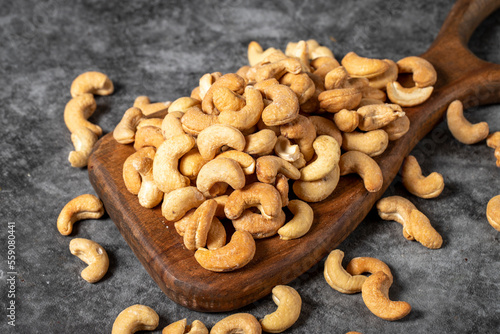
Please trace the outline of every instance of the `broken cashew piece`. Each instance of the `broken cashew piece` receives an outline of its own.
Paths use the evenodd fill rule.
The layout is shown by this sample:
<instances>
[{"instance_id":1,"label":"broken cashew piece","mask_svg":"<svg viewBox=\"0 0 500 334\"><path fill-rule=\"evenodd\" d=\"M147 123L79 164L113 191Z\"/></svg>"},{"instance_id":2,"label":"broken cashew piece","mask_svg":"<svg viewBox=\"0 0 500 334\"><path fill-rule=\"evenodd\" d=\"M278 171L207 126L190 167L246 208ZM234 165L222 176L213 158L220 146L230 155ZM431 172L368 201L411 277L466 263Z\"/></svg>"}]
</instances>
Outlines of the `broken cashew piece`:
<instances>
[{"instance_id":1,"label":"broken cashew piece","mask_svg":"<svg viewBox=\"0 0 500 334\"><path fill-rule=\"evenodd\" d=\"M83 167L87 166L89 157L91 152L94 145L97 141L98 137L96 134L86 127L79 127L75 132L71 134L71 140L76 150L70 152L68 159L72 167Z\"/></svg>"},{"instance_id":2,"label":"broken cashew piece","mask_svg":"<svg viewBox=\"0 0 500 334\"><path fill-rule=\"evenodd\" d=\"M250 334L261 334L262 330L261 326L259 322L253 315L246 313L237 313L229 316L221 320L215 324L212 328L210 332L212 334L229 334L233 333Z\"/></svg>"},{"instance_id":3,"label":"broken cashew piece","mask_svg":"<svg viewBox=\"0 0 500 334\"><path fill-rule=\"evenodd\" d=\"M285 136L286 138L294 140L298 145L302 154L303 154L306 161L311 160L315 153L313 143L316 138L316 130L314 124L308 119L310 118L300 115L298 115L296 119L286 124L280 126L281 135Z\"/></svg>"},{"instance_id":4,"label":"broken cashew piece","mask_svg":"<svg viewBox=\"0 0 500 334\"><path fill-rule=\"evenodd\" d=\"M289 140L289 139L283 136L278 136L274 149L275 154L279 157L289 162L293 162L297 161L300 157L301 153L298 145L292 145Z\"/></svg>"},{"instance_id":5,"label":"broken cashew piece","mask_svg":"<svg viewBox=\"0 0 500 334\"><path fill-rule=\"evenodd\" d=\"M98 136L102 136L102 130L99 126L92 123L87 120L94 112L96 108L96 103L94 98L92 94L84 94L76 97L72 99L66 104L64 112L64 120L67 127L72 134L79 128L83 126L88 128Z\"/></svg>"},{"instance_id":6,"label":"broken cashew piece","mask_svg":"<svg viewBox=\"0 0 500 334\"><path fill-rule=\"evenodd\" d=\"M277 285L272 290L272 298L278 308L273 313L265 315L265 317L260 321L263 331L270 333L279 333L283 332L292 326L298 319L300 315L302 303L301 297L295 289L289 286L283 285Z\"/></svg>"},{"instance_id":7,"label":"broken cashew piece","mask_svg":"<svg viewBox=\"0 0 500 334\"><path fill-rule=\"evenodd\" d=\"M162 330L162 334L209 334L209 332L205 325L199 320L194 320L191 325L187 325L187 319L182 319L171 324L167 326Z\"/></svg>"},{"instance_id":8,"label":"broken cashew piece","mask_svg":"<svg viewBox=\"0 0 500 334\"><path fill-rule=\"evenodd\" d=\"M278 231L279 236L280 234L280 239L285 240L289 240L299 238L306 234L310 229L312 225L314 218L314 213L311 207L307 203L300 200L291 200L288 204L288 209L293 213L294 217L282 227Z\"/></svg>"},{"instance_id":9,"label":"broken cashew piece","mask_svg":"<svg viewBox=\"0 0 500 334\"><path fill-rule=\"evenodd\" d=\"M334 289L342 293L347 294L353 294L361 291L363 285L367 278L366 276L362 275L355 275L353 276L344 269L342 265L342 261L344 256L344 252L338 249L331 251L327 258L324 265L324 276L327 283Z\"/></svg>"},{"instance_id":10,"label":"broken cashew piece","mask_svg":"<svg viewBox=\"0 0 500 334\"><path fill-rule=\"evenodd\" d=\"M356 172L363 180L366 190L370 192L376 192L380 190L383 184L383 174L378 164L374 160L364 153L356 151L348 151L341 156L339 162L340 174L341 176Z\"/></svg>"},{"instance_id":11,"label":"broken cashew piece","mask_svg":"<svg viewBox=\"0 0 500 334\"><path fill-rule=\"evenodd\" d=\"M398 139L400 138L408 132L410 127L410 122L409 118L405 115L404 116L396 118L396 119L381 129L384 130L388 135L388 137L389 141L393 141Z\"/></svg>"},{"instance_id":12,"label":"broken cashew piece","mask_svg":"<svg viewBox=\"0 0 500 334\"><path fill-rule=\"evenodd\" d=\"M129 307L125 309L118 315L113 324L112 330L112 334L131 334L136 332L145 330L150 331L155 330L159 323L159 316L154 310L149 307L144 305L137 304Z\"/></svg>"},{"instance_id":13,"label":"broken cashew piece","mask_svg":"<svg viewBox=\"0 0 500 334\"><path fill-rule=\"evenodd\" d=\"M491 226L500 232L500 195L498 195L490 199L487 205L486 213L487 219Z\"/></svg>"},{"instance_id":14,"label":"broken cashew piece","mask_svg":"<svg viewBox=\"0 0 500 334\"><path fill-rule=\"evenodd\" d=\"M402 182L406 189L412 194L421 198L434 198L440 195L444 188L444 181L442 175L436 172L431 173L427 177L423 177L421 169L415 157L410 155L406 157L402 166Z\"/></svg>"},{"instance_id":15,"label":"broken cashew piece","mask_svg":"<svg viewBox=\"0 0 500 334\"><path fill-rule=\"evenodd\" d=\"M398 118L405 116L405 113L398 104L373 104L358 108L357 112L360 116L359 125L359 129L363 131L369 131L379 129L389 124Z\"/></svg>"},{"instance_id":16,"label":"broken cashew piece","mask_svg":"<svg viewBox=\"0 0 500 334\"><path fill-rule=\"evenodd\" d=\"M79 258L88 265L81 273L81 277L90 283L97 283L106 273L109 266L109 258L104 248L97 243L91 240L82 238L75 238L70 241L69 248L71 253Z\"/></svg>"},{"instance_id":17,"label":"broken cashew piece","mask_svg":"<svg viewBox=\"0 0 500 334\"><path fill-rule=\"evenodd\" d=\"M469 145L477 143L483 140L488 137L489 131L489 125L485 122L481 122L476 124L472 124L464 117L463 112L463 106L461 101L457 100L451 102L447 110L447 121L450 131L455 138L460 142Z\"/></svg>"},{"instance_id":18,"label":"broken cashew piece","mask_svg":"<svg viewBox=\"0 0 500 334\"><path fill-rule=\"evenodd\" d=\"M57 221L57 227L59 232L63 235L68 235L72 233L73 224L77 221L85 219L99 219L104 213L104 207L102 202L95 196L91 194L84 194L73 199L64 206L59 215Z\"/></svg>"},{"instance_id":19,"label":"broken cashew piece","mask_svg":"<svg viewBox=\"0 0 500 334\"><path fill-rule=\"evenodd\" d=\"M86 72L79 75L73 80L70 91L73 98L85 94L105 95L109 95L113 93L114 89L112 81L108 77L108 76L100 72L92 71L90 72Z\"/></svg>"},{"instance_id":20,"label":"broken cashew piece","mask_svg":"<svg viewBox=\"0 0 500 334\"><path fill-rule=\"evenodd\" d=\"M362 287L362 297L365 304L370 311L376 316L385 320L392 321L399 320L411 312L411 306L407 302L401 301L390 301L388 294L391 283L390 279L386 274L381 271L379 271L368 277Z\"/></svg>"},{"instance_id":21,"label":"broken cashew piece","mask_svg":"<svg viewBox=\"0 0 500 334\"><path fill-rule=\"evenodd\" d=\"M340 131L345 132L352 132L358 127L360 119L360 115L356 111L352 110L343 109L338 112L334 114L333 119L336 126Z\"/></svg>"},{"instance_id":22,"label":"broken cashew piece","mask_svg":"<svg viewBox=\"0 0 500 334\"><path fill-rule=\"evenodd\" d=\"M427 100L431 95L433 91L433 86L422 88L415 86L410 88L406 88L401 85L398 81L394 81L387 84L386 88L387 96L391 102L395 103L403 107L410 107L415 106L421 104Z\"/></svg>"}]
</instances>

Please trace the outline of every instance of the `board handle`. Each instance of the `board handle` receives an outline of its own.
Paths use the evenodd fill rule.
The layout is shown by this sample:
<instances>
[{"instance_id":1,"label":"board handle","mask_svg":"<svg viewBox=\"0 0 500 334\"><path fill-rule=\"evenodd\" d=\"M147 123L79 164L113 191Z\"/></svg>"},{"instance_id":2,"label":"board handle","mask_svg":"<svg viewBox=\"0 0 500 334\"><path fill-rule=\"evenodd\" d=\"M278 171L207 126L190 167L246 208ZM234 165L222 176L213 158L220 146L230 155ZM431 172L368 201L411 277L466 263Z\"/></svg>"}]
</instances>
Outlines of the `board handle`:
<instances>
[{"instance_id":1,"label":"board handle","mask_svg":"<svg viewBox=\"0 0 500 334\"><path fill-rule=\"evenodd\" d=\"M436 38L427 51L421 56L431 62L436 69L439 78L434 89L441 91L443 96L447 97L448 103L456 99L461 100L466 108L478 105L500 103L500 65L484 61L476 56L469 50L467 45L470 38L477 27L484 19L500 7L500 0L458 0L453 6Z\"/></svg>"}]
</instances>

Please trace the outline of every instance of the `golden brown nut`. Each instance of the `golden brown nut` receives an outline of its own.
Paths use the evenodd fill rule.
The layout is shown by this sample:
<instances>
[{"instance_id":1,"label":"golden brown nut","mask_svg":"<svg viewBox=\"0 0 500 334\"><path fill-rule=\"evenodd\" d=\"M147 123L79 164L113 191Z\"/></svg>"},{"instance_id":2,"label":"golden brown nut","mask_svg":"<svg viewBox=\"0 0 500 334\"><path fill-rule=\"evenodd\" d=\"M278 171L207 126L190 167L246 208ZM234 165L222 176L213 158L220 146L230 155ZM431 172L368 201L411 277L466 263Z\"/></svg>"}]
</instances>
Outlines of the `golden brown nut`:
<instances>
[{"instance_id":1,"label":"golden brown nut","mask_svg":"<svg viewBox=\"0 0 500 334\"><path fill-rule=\"evenodd\" d=\"M498 231L500 231L500 195L497 195L489 200L486 211L486 214L489 224Z\"/></svg>"},{"instance_id":2,"label":"golden brown nut","mask_svg":"<svg viewBox=\"0 0 500 334\"><path fill-rule=\"evenodd\" d=\"M141 184L140 189L137 195L140 205L146 208L152 208L159 204L162 200L163 196L163 192L159 190L154 181L152 167L153 169L153 158L144 157L133 161L133 166L140 175L141 177Z\"/></svg>"},{"instance_id":3,"label":"golden brown nut","mask_svg":"<svg viewBox=\"0 0 500 334\"><path fill-rule=\"evenodd\" d=\"M217 202L211 199L209 199L202 203L189 218L189 219L185 224L183 239L185 247L189 250L195 250L206 246L209 230L217 208Z\"/></svg>"},{"instance_id":4,"label":"golden brown nut","mask_svg":"<svg viewBox=\"0 0 500 334\"><path fill-rule=\"evenodd\" d=\"M410 155L406 157L402 166L402 180L403 184L408 191L414 195L423 198L434 198L440 195L444 187L444 181L442 175L436 172L431 173L427 177L423 177L421 169L415 157Z\"/></svg>"},{"instance_id":5,"label":"golden brown nut","mask_svg":"<svg viewBox=\"0 0 500 334\"><path fill-rule=\"evenodd\" d=\"M187 325L187 319L182 319L167 326L162 330L162 334L209 334L209 332L205 325L199 320L194 320L191 325Z\"/></svg>"},{"instance_id":6,"label":"golden brown nut","mask_svg":"<svg viewBox=\"0 0 500 334\"><path fill-rule=\"evenodd\" d=\"M423 58L415 56L409 56L411 57L406 57L398 61L397 64L400 73L412 73L412 78L415 83L416 87L425 87L432 86L436 83L437 79L437 74L433 66L430 62Z\"/></svg>"},{"instance_id":7,"label":"golden brown nut","mask_svg":"<svg viewBox=\"0 0 500 334\"><path fill-rule=\"evenodd\" d=\"M138 194L141 187L141 177L139 173L134 166L134 161L146 157L153 159L155 155L156 151L154 147L145 147L130 155L125 161L123 165L123 177L124 183L128 191L136 196Z\"/></svg>"},{"instance_id":8,"label":"golden brown nut","mask_svg":"<svg viewBox=\"0 0 500 334\"><path fill-rule=\"evenodd\" d=\"M201 106L203 111L208 114L213 114L218 115L219 111L215 108L213 100L213 95L215 90L221 87L225 87L238 94L242 94L244 90L245 86L245 80L237 74L233 73L229 73L222 76L215 81L210 87L204 96L202 102Z\"/></svg>"},{"instance_id":9,"label":"golden brown nut","mask_svg":"<svg viewBox=\"0 0 500 334\"><path fill-rule=\"evenodd\" d=\"M342 66L344 66L349 74L353 77L359 77L372 78L377 76L383 73L389 69L389 64L383 60L379 59L375 59L363 57L358 56L355 52L350 52L345 55L341 62Z\"/></svg>"},{"instance_id":10,"label":"golden brown nut","mask_svg":"<svg viewBox=\"0 0 500 334\"><path fill-rule=\"evenodd\" d=\"M200 132L197 138L197 144L199 152L205 160L211 160L218 154L221 147L227 146L239 151L243 151L246 143L243 134L237 129L231 126L218 124L219 125L213 125Z\"/></svg>"},{"instance_id":11,"label":"golden brown nut","mask_svg":"<svg viewBox=\"0 0 500 334\"><path fill-rule=\"evenodd\" d=\"M386 89L386 87L387 83L392 82L397 80L398 76L398 68L397 64L393 61L389 59L384 59L383 61L387 63L389 65L388 69L384 72L376 76L369 78L369 86L378 89Z\"/></svg>"},{"instance_id":12,"label":"golden brown nut","mask_svg":"<svg viewBox=\"0 0 500 334\"><path fill-rule=\"evenodd\" d=\"M388 137L389 141L393 141L398 139L400 138L409 131L410 126L410 122L409 118L405 115L406 116L399 117L381 129L384 130L388 135Z\"/></svg>"},{"instance_id":13,"label":"golden brown nut","mask_svg":"<svg viewBox=\"0 0 500 334\"><path fill-rule=\"evenodd\" d=\"M336 187L338 183L340 175L340 170L337 165L329 174L322 179L314 181L306 181L298 180L293 183L293 190L297 197L307 202L317 202L321 201L325 199L332 194Z\"/></svg>"},{"instance_id":14,"label":"golden brown nut","mask_svg":"<svg viewBox=\"0 0 500 334\"><path fill-rule=\"evenodd\" d=\"M118 315L113 324L112 330L112 334L129 334L144 330L148 330L150 331L156 329L159 323L159 316L154 310L149 307L144 305L137 304L129 307L124 310Z\"/></svg>"},{"instance_id":15,"label":"golden brown nut","mask_svg":"<svg viewBox=\"0 0 500 334\"><path fill-rule=\"evenodd\" d=\"M295 324L299 317L301 312L302 300L300 296L296 290L289 286L283 285L277 285L272 290L272 297L278 308L272 313L265 316L260 322L263 330L268 333L279 333L283 332Z\"/></svg>"},{"instance_id":16,"label":"golden brown nut","mask_svg":"<svg viewBox=\"0 0 500 334\"><path fill-rule=\"evenodd\" d=\"M89 157L93 147L98 140L98 136L93 132L89 129L85 127L79 127L75 132L71 134L71 140L74 146L75 150L70 152L68 159L72 167L83 167L87 166Z\"/></svg>"},{"instance_id":17,"label":"golden brown nut","mask_svg":"<svg viewBox=\"0 0 500 334\"><path fill-rule=\"evenodd\" d=\"M393 276L390 269L387 264L380 260L372 257L356 257L351 260L348 264L346 268L347 272L352 275L359 275L365 273L369 273L373 274L379 271L384 272L388 276L390 280L391 285L393 281Z\"/></svg>"},{"instance_id":18,"label":"golden brown nut","mask_svg":"<svg viewBox=\"0 0 500 334\"><path fill-rule=\"evenodd\" d=\"M293 91L287 86L279 84L277 85L272 85L264 90L264 94L265 98L272 101L272 103L265 107L262 113L262 119L265 124L269 126L274 126L288 123L294 120L299 115L299 102L297 97Z\"/></svg>"},{"instance_id":19,"label":"golden brown nut","mask_svg":"<svg viewBox=\"0 0 500 334\"><path fill-rule=\"evenodd\" d=\"M113 136L118 143L122 144L126 144L133 143L135 139L135 135L137 127L139 123L144 117L144 116L140 108L135 107L131 107L124 114L121 120L115 128L113 132Z\"/></svg>"},{"instance_id":20,"label":"golden brown nut","mask_svg":"<svg viewBox=\"0 0 500 334\"><path fill-rule=\"evenodd\" d=\"M162 134L161 128L153 126L145 126L137 129L135 136L134 149L137 151L145 147L150 146L155 147L157 150L163 142L164 138Z\"/></svg>"},{"instance_id":21,"label":"golden brown nut","mask_svg":"<svg viewBox=\"0 0 500 334\"><path fill-rule=\"evenodd\" d=\"M356 108L359 104L361 102L362 96L361 90L358 88L346 87L348 88L342 88L330 90L326 90L320 94L319 93L318 99L320 103L320 108L330 113L335 113L343 109L351 110Z\"/></svg>"},{"instance_id":22,"label":"golden brown nut","mask_svg":"<svg viewBox=\"0 0 500 334\"><path fill-rule=\"evenodd\" d=\"M261 334L262 330L261 326L259 322L253 315L246 313L238 313L229 316L217 322L211 330L210 334L229 334L233 333L250 334Z\"/></svg>"},{"instance_id":23,"label":"golden brown nut","mask_svg":"<svg viewBox=\"0 0 500 334\"><path fill-rule=\"evenodd\" d=\"M164 195L163 202L161 208L162 214L164 218L168 221L176 221L180 219L191 209L199 207L205 200L205 198L201 192L195 187L190 186L177 189Z\"/></svg>"},{"instance_id":24,"label":"golden brown nut","mask_svg":"<svg viewBox=\"0 0 500 334\"><path fill-rule=\"evenodd\" d=\"M270 154L273 150L277 141L277 135L273 130L269 129L262 129L255 133L245 136L246 143L245 147L243 151L251 155L265 155Z\"/></svg>"},{"instance_id":25,"label":"golden brown nut","mask_svg":"<svg viewBox=\"0 0 500 334\"><path fill-rule=\"evenodd\" d=\"M239 218L232 220L232 223L236 231L237 230L244 230L250 233L254 239L260 239L269 237L275 235L279 229L283 226L285 222L286 216L283 210L280 213L277 218L266 218L261 214L252 212L252 211L247 209L243 211L243 212Z\"/></svg>"},{"instance_id":26,"label":"golden brown nut","mask_svg":"<svg viewBox=\"0 0 500 334\"><path fill-rule=\"evenodd\" d=\"M321 116L309 116L308 118L315 127L317 136L324 135L328 135L332 137L342 146L342 136L337 126L331 120Z\"/></svg>"},{"instance_id":27,"label":"golden brown nut","mask_svg":"<svg viewBox=\"0 0 500 334\"><path fill-rule=\"evenodd\" d=\"M274 186L270 184L256 182L248 185L242 189L233 191L229 196L225 205L225 209L224 210L227 218L233 220L241 216L244 210L253 207L258 207L264 217L269 218L275 218L279 216L282 210L281 196Z\"/></svg>"},{"instance_id":28,"label":"golden brown nut","mask_svg":"<svg viewBox=\"0 0 500 334\"><path fill-rule=\"evenodd\" d=\"M182 126L185 132L192 135L196 136L203 130L213 125L218 123L218 116L204 113L197 105L186 110L184 114L181 119Z\"/></svg>"},{"instance_id":29,"label":"golden brown nut","mask_svg":"<svg viewBox=\"0 0 500 334\"><path fill-rule=\"evenodd\" d=\"M261 117L264 108L264 104L261 93L258 90L251 86L247 86L245 89L245 106L238 110L236 109L232 109L228 106L221 110L218 119L218 123L232 126L241 131L249 129L256 125Z\"/></svg>"},{"instance_id":30,"label":"golden brown nut","mask_svg":"<svg viewBox=\"0 0 500 334\"><path fill-rule=\"evenodd\" d=\"M340 157L341 151L339 144L334 138L326 135L323 135L316 138L313 144L316 156L315 160L311 162L300 170L300 179L304 181L313 181L321 179L325 177L338 165Z\"/></svg>"},{"instance_id":31,"label":"golden brown nut","mask_svg":"<svg viewBox=\"0 0 500 334\"><path fill-rule=\"evenodd\" d=\"M109 266L109 258L104 248L100 245L92 240L81 238L75 238L70 241L69 248L71 253L79 258L88 265L81 273L81 277L90 283L97 283L106 273Z\"/></svg>"},{"instance_id":32,"label":"golden brown nut","mask_svg":"<svg viewBox=\"0 0 500 334\"><path fill-rule=\"evenodd\" d=\"M310 229L312 225L314 218L314 213L311 207L305 202L298 200L291 200L288 204L288 208L294 216L291 220L278 230L279 235L282 240L289 240L299 238L306 234Z\"/></svg>"},{"instance_id":33,"label":"golden brown nut","mask_svg":"<svg viewBox=\"0 0 500 334\"><path fill-rule=\"evenodd\" d=\"M433 91L433 86L422 88L416 86L408 88L403 87L399 82L395 81L387 84L386 89L389 100L403 107L409 107L419 105L428 100L431 95Z\"/></svg>"},{"instance_id":34,"label":"golden brown nut","mask_svg":"<svg viewBox=\"0 0 500 334\"><path fill-rule=\"evenodd\" d=\"M59 232L63 235L68 235L72 233L73 224L77 221L85 219L99 219L104 213L104 208L103 204L96 196L89 194L85 194L77 197L68 202L63 208L60 213L57 220L57 227Z\"/></svg>"},{"instance_id":35,"label":"golden brown nut","mask_svg":"<svg viewBox=\"0 0 500 334\"><path fill-rule=\"evenodd\" d=\"M360 132L356 131L350 132L345 132L341 135L343 135L342 147L345 151L358 151L363 153L371 157L374 157L382 154L386 149L389 143L389 139L388 135L383 129L378 129L367 132Z\"/></svg>"},{"instance_id":36,"label":"golden brown nut","mask_svg":"<svg viewBox=\"0 0 500 334\"><path fill-rule=\"evenodd\" d=\"M74 79L71 86L71 96L74 98L81 95L86 94L105 95L109 95L113 93L114 87L112 82L107 75L100 72L93 71L87 72L81 74Z\"/></svg>"},{"instance_id":37,"label":"golden brown nut","mask_svg":"<svg viewBox=\"0 0 500 334\"><path fill-rule=\"evenodd\" d=\"M334 114L333 119L337 128L343 132L352 132L358 127L360 119L360 115L356 111L352 110L343 109L338 112Z\"/></svg>"},{"instance_id":38,"label":"golden brown nut","mask_svg":"<svg viewBox=\"0 0 500 334\"><path fill-rule=\"evenodd\" d=\"M340 157L339 166L341 176L352 173L357 173L363 180L366 190L370 192L376 192L380 190L383 184L383 175L381 169L375 161L367 155L361 152L355 151L350 151L345 153Z\"/></svg>"},{"instance_id":39,"label":"golden brown nut","mask_svg":"<svg viewBox=\"0 0 500 334\"><path fill-rule=\"evenodd\" d=\"M314 94L316 89L314 82L310 78L308 74L304 73L296 74L288 73L281 77L279 82L284 85L289 86L292 91L296 94L300 105L308 101Z\"/></svg>"},{"instance_id":40,"label":"golden brown nut","mask_svg":"<svg viewBox=\"0 0 500 334\"><path fill-rule=\"evenodd\" d=\"M99 126L92 123L87 120L94 112L96 108L96 103L94 98L92 94L84 94L76 97L72 99L66 104L64 112L64 120L67 127L71 133L74 133L78 128L83 126L88 128L98 136L102 136L102 130Z\"/></svg>"},{"instance_id":41,"label":"golden brown nut","mask_svg":"<svg viewBox=\"0 0 500 334\"><path fill-rule=\"evenodd\" d=\"M301 174L299 170L287 161L279 157L270 155L259 157L256 161L256 173L257 177L260 182L274 184L276 180L276 176L280 173L291 179L296 180L300 178Z\"/></svg>"},{"instance_id":42,"label":"golden brown nut","mask_svg":"<svg viewBox=\"0 0 500 334\"><path fill-rule=\"evenodd\" d=\"M447 113L447 121L450 131L455 138L462 143L470 145L477 143L483 140L488 137L489 131L489 125L485 122L481 122L476 124L472 124L464 117L463 112L463 106L461 101L455 100L448 106Z\"/></svg>"},{"instance_id":43,"label":"golden brown nut","mask_svg":"<svg viewBox=\"0 0 500 334\"><path fill-rule=\"evenodd\" d=\"M222 194L213 187L221 183L227 184L234 189L242 189L245 185L246 181L244 172L239 163L232 159L221 157L209 161L201 168L196 181L196 186L205 197L210 198Z\"/></svg>"},{"instance_id":44,"label":"golden brown nut","mask_svg":"<svg viewBox=\"0 0 500 334\"><path fill-rule=\"evenodd\" d=\"M286 124L280 126L280 130L281 134L287 138L295 141L298 145L306 161L311 160L314 154L313 143L316 138L316 130L314 125L309 118L301 115L297 115L296 119Z\"/></svg>"},{"instance_id":45,"label":"golden brown nut","mask_svg":"<svg viewBox=\"0 0 500 334\"><path fill-rule=\"evenodd\" d=\"M360 116L359 125L359 129L363 131L369 131L379 129L389 124L393 121L400 117L405 116L405 112L403 112L400 106L396 104L378 104L374 105L370 105L358 108L357 112Z\"/></svg>"},{"instance_id":46,"label":"golden brown nut","mask_svg":"<svg viewBox=\"0 0 500 334\"><path fill-rule=\"evenodd\" d=\"M327 258L324 265L324 276L327 283L334 289L340 292L347 294L351 294L356 293L361 291L363 285L366 280L366 276L360 275L351 276L342 266L342 262L344 255L343 251L338 249L331 251Z\"/></svg>"}]
</instances>

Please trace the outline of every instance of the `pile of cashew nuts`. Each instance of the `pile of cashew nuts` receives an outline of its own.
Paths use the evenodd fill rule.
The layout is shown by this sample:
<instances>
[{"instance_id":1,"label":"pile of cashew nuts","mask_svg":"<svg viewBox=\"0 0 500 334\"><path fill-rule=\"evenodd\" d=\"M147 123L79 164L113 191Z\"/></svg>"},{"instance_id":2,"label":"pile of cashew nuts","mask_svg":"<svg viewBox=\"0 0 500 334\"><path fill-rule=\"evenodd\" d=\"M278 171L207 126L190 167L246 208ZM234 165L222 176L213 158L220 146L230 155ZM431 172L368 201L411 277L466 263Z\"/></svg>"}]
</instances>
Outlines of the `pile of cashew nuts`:
<instances>
[{"instance_id":1,"label":"pile of cashew nuts","mask_svg":"<svg viewBox=\"0 0 500 334\"><path fill-rule=\"evenodd\" d=\"M319 202L329 197L335 189L341 176L354 173L361 177L367 192L378 192L383 184L382 171L373 157L381 155L392 141L398 140L409 131L410 122L403 109L423 103L431 96L437 77L432 65L421 57L407 57L397 61L361 57L350 51L339 63L329 49L312 40L288 43L285 52L274 48L263 49L255 40L248 45L248 64L231 73L214 72L203 75L189 96L181 97L172 102L151 102L147 96L138 96L112 133L119 144L133 145L135 151L123 163L123 181L127 190L137 196L139 204L147 209L161 205L161 212L167 223L174 226L186 249L194 252L194 258L206 270L217 272L238 270L252 261L257 247L255 239L268 238L277 234L283 240L297 239L307 234L314 221L314 213L308 202ZM407 315L412 308L408 303L391 301L387 295L393 279L389 266L375 258L354 258L344 270L342 266L343 251L333 250L326 260L324 274L328 285L343 293L362 292L363 300L370 311L384 320L397 320ZM104 73L87 71L76 78L71 87L72 98L66 106L63 116L76 151L70 152L69 161L73 167L85 167L92 149L103 129L87 120L96 109L95 95L107 95L113 93L113 83ZM272 291L278 310L259 321L252 315L243 313L233 314L216 324L209 333L279 333L293 325L300 315L301 299L297 291L287 286L276 286ZM376 205L380 218L402 224L404 239L415 240L430 249L440 248L443 241L426 216L407 199L399 196L382 198ZM472 144L485 140L494 150L500 168L500 131L490 134L487 123L471 124L464 118L461 101L455 101L448 107L447 118L450 131L461 143ZM441 174L434 172L424 176L416 158L407 156L401 170L403 184L409 193L421 198L436 198L444 189L444 180ZM109 264L106 250L93 241L76 237L70 243L70 251L89 265L80 275L91 284L98 281L106 274ZM74 222L83 219L97 219L105 213L102 203L96 196L86 194L73 199L62 210L57 221L58 231L64 235L71 235ZM132 333L138 330L155 330L160 319L155 311L145 305L133 305L119 314L113 326L113 333ZM164 328L162 333L208 333L204 324L196 319L190 326L185 318ZM500 231L500 194L488 202L487 219L494 228ZM235 232L227 243L225 224L231 222ZM411 87L397 80L406 73L413 83ZM293 217L288 222L285 208ZM298 199L290 199L290 189Z\"/></svg>"}]
</instances>

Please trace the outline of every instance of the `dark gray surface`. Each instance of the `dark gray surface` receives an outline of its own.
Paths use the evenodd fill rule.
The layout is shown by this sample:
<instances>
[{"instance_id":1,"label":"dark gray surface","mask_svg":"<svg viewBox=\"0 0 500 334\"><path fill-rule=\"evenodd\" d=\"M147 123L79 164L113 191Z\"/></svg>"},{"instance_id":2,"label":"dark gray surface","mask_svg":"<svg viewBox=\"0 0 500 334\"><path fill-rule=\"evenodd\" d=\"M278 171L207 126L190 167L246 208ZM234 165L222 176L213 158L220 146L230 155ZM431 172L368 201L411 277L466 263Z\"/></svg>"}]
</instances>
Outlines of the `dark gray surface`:
<instances>
[{"instance_id":1,"label":"dark gray surface","mask_svg":"<svg viewBox=\"0 0 500 334\"><path fill-rule=\"evenodd\" d=\"M351 50L364 56L397 59L424 52L433 40L452 5L452 1L316 1L274 2L268 1L178 2L96 1L88 2L52 0L48 1L1 1L0 6L0 124L0 207L1 333L109 333L115 318L121 310L138 302L157 310L161 320L156 333L169 323L186 317L189 322L198 319L210 327L228 314L209 314L190 311L169 300L148 275L127 245L109 217L77 223L71 237L60 236L56 228L56 220L60 210L69 200L83 193L93 193L86 170L71 168L66 158L72 149L69 132L64 124L63 113L72 80L83 71L96 70L106 73L115 82L116 92L109 97L97 97L97 111L90 119L110 133L137 95L149 95L153 101L173 100L189 94L203 73L217 71L225 73L234 71L246 62L246 47L252 39L264 46L284 49L289 41L313 38L332 49L338 59ZM441 250L430 250L404 239L399 223L381 221L373 211L340 246L348 260L357 256L373 256L385 261L392 269L395 279L390 294L393 299L408 301L412 306L412 313L401 321L387 322L376 317L365 307L360 294L345 295L331 289L323 279L323 261L289 284L298 290L304 302L300 320L286 333L344 333L352 329L365 333L500 333L499 235L485 219L486 202L500 190L500 169L495 167L493 152L484 142L470 146L462 145L453 139L443 122L413 152L419 160L425 173L436 171L443 174L446 184L443 194L435 200L425 200L409 195L397 179L385 195L399 194L412 200L430 219L445 241ZM68 251L68 244L73 237L91 238L108 250L111 265L108 273L101 282L91 285L78 276L85 265ZM500 63L500 17L498 11L480 26L472 38L471 49L483 59ZM16 328L7 325L7 222L16 222ZM492 131L500 130L499 105L468 109L466 115L472 122L487 121ZM276 308L269 296L241 310L261 318Z\"/></svg>"}]
</instances>

